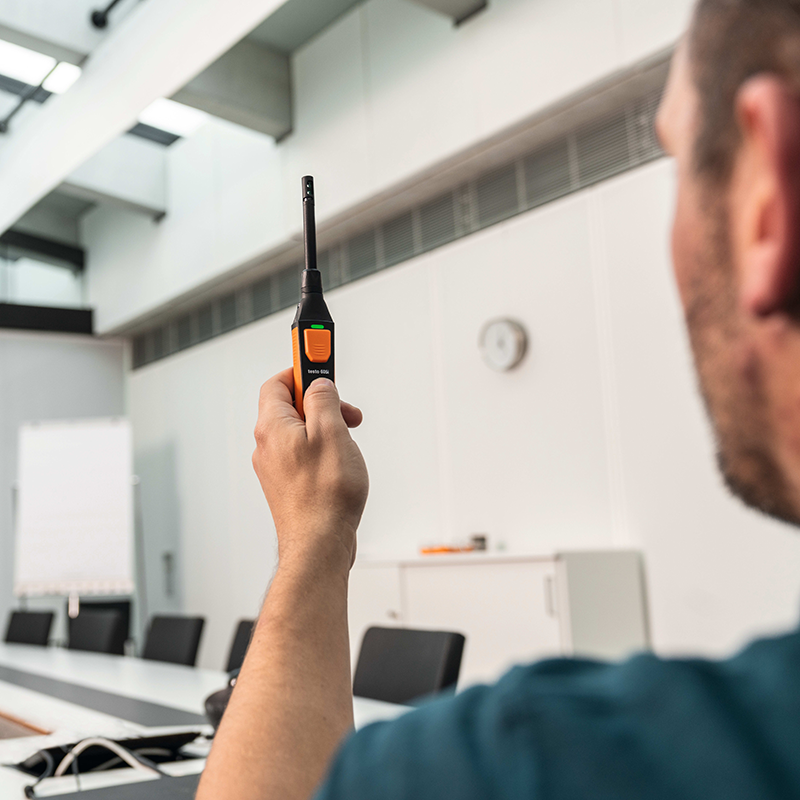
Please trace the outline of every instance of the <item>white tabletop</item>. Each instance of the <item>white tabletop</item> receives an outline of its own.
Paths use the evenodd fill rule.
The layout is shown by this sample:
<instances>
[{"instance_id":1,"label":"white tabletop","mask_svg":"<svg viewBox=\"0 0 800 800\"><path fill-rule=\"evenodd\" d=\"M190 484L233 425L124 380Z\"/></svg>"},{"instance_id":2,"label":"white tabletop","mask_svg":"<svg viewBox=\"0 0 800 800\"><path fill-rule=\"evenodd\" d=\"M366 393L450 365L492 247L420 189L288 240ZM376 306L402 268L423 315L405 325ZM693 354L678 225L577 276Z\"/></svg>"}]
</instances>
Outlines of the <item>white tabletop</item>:
<instances>
[{"instance_id":1,"label":"white tabletop","mask_svg":"<svg viewBox=\"0 0 800 800\"><path fill-rule=\"evenodd\" d=\"M203 715L205 696L227 685L227 675L222 672L119 656L68 650L61 648L0 643L0 665L96 689L172 707Z\"/></svg>"},{"instance_id":2,"label":"white tabletop","mask_svg":"<svg viewBox=\"0 0 800 800\"><path fill-rule=\"evenodd\" d=\"M135 658L31 646L0 643L0 665L22 671L195 713L204 715L204 700L210 694L227 685L227 673L144 660ZM52 736L0 741L0 762L10 763L16 744L29 749L35 744L45 746L63 741L75 741L90 735L104 735L111 738L119 738L146 730L141 726L26 689L0 680L0 711L54 731ZM354 697L354 715L357 728L374 721L393 718L405 712L407 707ZM4 800L23 796L21 788L31 782L31 777L0 767L0 797Z\"/></svg>"}]
</instances>

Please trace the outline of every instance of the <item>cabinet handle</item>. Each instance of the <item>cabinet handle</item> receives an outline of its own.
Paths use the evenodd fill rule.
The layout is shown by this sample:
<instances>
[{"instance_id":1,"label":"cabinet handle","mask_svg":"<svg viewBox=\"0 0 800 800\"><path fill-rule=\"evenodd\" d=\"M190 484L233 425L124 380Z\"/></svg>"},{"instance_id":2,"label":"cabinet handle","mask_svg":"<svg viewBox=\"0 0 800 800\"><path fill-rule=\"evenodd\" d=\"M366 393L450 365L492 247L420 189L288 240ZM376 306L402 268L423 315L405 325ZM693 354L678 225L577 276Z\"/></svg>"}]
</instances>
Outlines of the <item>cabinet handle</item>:
<instances>
[{"instance_id":1,"label":"cabinet handle","mask_svg":"<svg viewBox=\"0 0 800 800\"><path fill-rule=\"evenodd\" d=\"M554 578L551 576L546 576L544 580L545 598L545 608L548 615L552 617L557 617L557 613L555 599L555 593Z\"/></svg>"}]
</instances>

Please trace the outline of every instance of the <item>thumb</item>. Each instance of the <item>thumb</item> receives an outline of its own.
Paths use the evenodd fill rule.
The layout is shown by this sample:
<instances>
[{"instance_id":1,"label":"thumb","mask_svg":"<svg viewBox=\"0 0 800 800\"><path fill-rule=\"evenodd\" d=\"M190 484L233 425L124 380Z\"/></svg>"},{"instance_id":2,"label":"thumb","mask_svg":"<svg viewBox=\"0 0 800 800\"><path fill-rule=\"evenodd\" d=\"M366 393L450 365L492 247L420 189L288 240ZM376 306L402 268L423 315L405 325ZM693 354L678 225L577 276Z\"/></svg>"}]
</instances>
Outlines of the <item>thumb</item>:
<instances>
[{"instance_id":1,"label":"thumb","mask_svg":"<svg viewBox=\"0 0 800 800\"><path fill-rule=\"evenodd\" d=\"M334 427L347 428L342 416L339 394L333 382L324 378L320 378L313 381L305 393L303 402L306 427L311 435L322 429Z\"/></svg>"}]
</instances>

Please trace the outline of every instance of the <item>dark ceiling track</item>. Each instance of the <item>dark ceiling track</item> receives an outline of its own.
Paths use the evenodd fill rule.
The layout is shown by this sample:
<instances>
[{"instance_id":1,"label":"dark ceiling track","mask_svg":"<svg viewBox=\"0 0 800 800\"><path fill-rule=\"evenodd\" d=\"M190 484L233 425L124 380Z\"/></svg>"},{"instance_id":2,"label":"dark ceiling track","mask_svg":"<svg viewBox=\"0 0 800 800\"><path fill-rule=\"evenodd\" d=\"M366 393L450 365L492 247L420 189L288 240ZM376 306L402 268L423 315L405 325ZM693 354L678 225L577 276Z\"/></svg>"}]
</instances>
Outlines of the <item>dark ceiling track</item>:
<instances>
[{"instance_id":1,"label":"dark ceiling track","mask_svg":"<svg viewBox=\"0 0 800 800\"><path fill-rule=\"evenodd\" d=\"M19 112L23 106L37 94L45 91L43 88L43 84L56 68L60 62L57 61L42 79L38 86L30 86L26 88L20 96L18 103L0 122L0 133L7 133L11 121Z\"/></svg>"},{"instance_id":2,"label":"dark ceiling track","mask_svg":"<svg viewBox=\"0 0 800 800\"><path fill-rule=\"evenodd\" d=\"M105 9L92 11L90 18L91 24L98 29L104 29L107 27L109 14L114 7L121 1L119 0L112 0L106 7Z\"/></svg>"},{"instance_id":3,"label":"dark ceiling track","mask_svg":"<svg viewBox=\"0 0 800 800\"><path fill-rule=\"evenodd\" d=\"M85 263L85 251L81 248L53 240L19 231L12 228L0 235L0 245L37 256L41 256L63 262L75 270L80 271L84 269Z\"/></svg>"},{"instance_id":4,"label":"dark ceiling track","mask_svg":"<svg viewBox=\"0 0 800 800\"><path fill-rule=\"evenodd\" d=\"M32 94L31 100L38 103L43 103L50 97L52 93L44 89L37 89L26 83L9 77L5 75L0 74L0 89L10 94L14 94L20 97L26 94L33 88L34 90Z\"/></svg>"}]
</instances>

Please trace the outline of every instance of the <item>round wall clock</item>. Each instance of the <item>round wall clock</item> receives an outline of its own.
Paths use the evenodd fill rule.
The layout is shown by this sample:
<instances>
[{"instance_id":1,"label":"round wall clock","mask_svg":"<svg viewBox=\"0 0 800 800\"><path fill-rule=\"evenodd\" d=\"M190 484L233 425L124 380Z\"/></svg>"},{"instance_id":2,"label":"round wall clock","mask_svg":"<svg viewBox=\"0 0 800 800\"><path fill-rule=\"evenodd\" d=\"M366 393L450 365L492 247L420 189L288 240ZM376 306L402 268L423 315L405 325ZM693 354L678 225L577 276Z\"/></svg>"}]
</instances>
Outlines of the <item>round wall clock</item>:
<instances>
[{"instance_id":1,"label":"round wall clock","mask_svg":"<svg viewBox=\"0 0 800 800\"><path fill-rule=\"evenodd\" d=\"M493 369L501 372L510 370L520 363L525 354L527 345L527 336L523 327L518 323L509 319L496 319L488 322L483 328L480 334L479 343L482 356L486 364Z\"/></svg>"}]
</instances>

